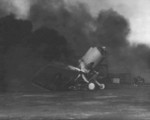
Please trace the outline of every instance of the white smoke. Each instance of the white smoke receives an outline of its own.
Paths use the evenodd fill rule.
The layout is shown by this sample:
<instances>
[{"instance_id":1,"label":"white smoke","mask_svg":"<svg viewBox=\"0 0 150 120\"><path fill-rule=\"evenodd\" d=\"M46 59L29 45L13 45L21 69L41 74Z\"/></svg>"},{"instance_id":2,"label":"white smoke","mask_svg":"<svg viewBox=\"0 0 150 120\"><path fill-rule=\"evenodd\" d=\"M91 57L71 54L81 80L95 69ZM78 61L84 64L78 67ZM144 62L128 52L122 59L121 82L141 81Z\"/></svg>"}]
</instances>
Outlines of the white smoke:
<instances>
[{"instance_id":1,"label":"white smoke","mask_svg":"<svg viewBox=\"0 0 150 120\"><path fill-rule=\"evenodd\" d=\"M2 9L8 14L12 14L16 15L16 18L21 19L27 19L30 13L30 9L32 4L34 1L35 0L2 0L0 1L1 5L2 8L0 9Z\"/></svg>"}]
</instances>

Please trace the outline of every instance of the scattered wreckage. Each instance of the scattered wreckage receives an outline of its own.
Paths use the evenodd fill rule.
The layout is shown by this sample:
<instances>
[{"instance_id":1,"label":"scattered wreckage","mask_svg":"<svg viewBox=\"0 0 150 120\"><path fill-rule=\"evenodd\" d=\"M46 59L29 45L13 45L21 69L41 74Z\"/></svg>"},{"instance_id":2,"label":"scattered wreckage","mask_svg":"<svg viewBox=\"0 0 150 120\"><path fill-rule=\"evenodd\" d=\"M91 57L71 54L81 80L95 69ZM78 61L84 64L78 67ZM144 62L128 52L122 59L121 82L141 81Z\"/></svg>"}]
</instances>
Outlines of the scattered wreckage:
<instances>
[{"instance_id":1,"label":"scattered wreckage","mask_svg":"<svg viewBox=\"0 0 150 120\"><path fill-rule=\"evenodd\" d=\"M100 82L103 76L100 75L100 72L96 71L95 67L102 62L105 57L106 52L106 48L104 47L91 47L81 59L79 59L78 64L78 66L68 65L61 63L54 63L47 65L39 71L36 74L33 78L32 80L34 84L45 89L54 90L90 90L105 89L105 84Z\"/></svg>"}]
</instances>

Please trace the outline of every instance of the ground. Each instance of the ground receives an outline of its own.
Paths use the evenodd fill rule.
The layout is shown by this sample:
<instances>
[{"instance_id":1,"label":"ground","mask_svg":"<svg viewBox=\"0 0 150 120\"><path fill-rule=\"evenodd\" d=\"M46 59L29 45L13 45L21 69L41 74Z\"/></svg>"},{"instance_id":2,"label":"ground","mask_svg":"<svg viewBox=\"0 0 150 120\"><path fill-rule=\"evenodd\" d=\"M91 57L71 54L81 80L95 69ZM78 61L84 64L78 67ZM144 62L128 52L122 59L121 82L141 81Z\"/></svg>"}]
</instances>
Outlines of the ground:
<instances>
[{"instance_id":1,"label":"ground","mask_svg":"<svg viewBox=\"0 0 150 120\"><path fill-rule=\"evenodd\" d=\"M0 120L56 120L60 119L67 120L81 120L79 119L86 120L150 120L150 87L147 86L143 87L135 87L132 86L128 87L124 87L109 89L98 91L93 92L81 91L57 92L41 93L29 93L31 94L23 93L17 93L1 94L0 97Z\"/></svg>"}]
</instances>

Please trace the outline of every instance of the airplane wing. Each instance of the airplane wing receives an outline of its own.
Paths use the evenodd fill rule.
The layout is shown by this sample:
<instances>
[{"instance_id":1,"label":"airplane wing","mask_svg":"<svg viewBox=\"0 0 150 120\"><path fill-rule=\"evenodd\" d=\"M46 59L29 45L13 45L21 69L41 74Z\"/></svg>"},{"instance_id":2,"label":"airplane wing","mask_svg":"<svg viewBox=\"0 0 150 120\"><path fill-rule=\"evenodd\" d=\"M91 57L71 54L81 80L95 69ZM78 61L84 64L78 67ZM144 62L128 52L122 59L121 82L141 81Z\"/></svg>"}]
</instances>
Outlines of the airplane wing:
<instances>
[{"instance_id":1,"label":"airplane wing","mask_svg":"<svg viewBox=\"0 0 150 120\"><path fill-rule=\"evenodd\" d=\"M32 79L32 83L35 85L42 87L49 90L56 90L65 89L67 86L68 85L72 83L74 79L78 74L79 73L79 69L75 67L71 66L68 66L64 64L58 63L51 63L53 64L48 64L48 65L44 67L36 73Z\"/></svg>"}]
</instances>

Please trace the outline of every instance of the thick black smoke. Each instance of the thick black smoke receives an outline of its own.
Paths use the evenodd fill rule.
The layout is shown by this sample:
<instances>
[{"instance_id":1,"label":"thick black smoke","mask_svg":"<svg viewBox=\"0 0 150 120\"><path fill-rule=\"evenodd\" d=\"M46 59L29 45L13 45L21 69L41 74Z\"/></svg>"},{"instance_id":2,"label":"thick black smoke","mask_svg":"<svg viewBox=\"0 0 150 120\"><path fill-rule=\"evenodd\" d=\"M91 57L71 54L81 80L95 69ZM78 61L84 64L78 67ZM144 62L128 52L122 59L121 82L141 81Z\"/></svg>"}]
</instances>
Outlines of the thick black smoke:
<instances>
[{"instance_id":1,"label":"thick black smoke","mask_svg":"<svg viewBox=\"0 0 150 120\"><path fill-rule=\"evenodd\" d=\"M28 39L27 42L27 46L32 49L33 52L38 56L45 58L45 59L50 61L54 60L59 61L66 61L69 56L71 55L70 51L72 50L70 49L69 48L68 44L64 36L60 35L59 32L53 29L49 29L45 27L39 29L35 31L34 31Z\"/></svg>"},{"instance_id":2,"label":"thick black smoke","mask_svg":"<svg viewBox=\"0 0 150 120\"><path fill-rule=\"evenodd\" d=\"M0 28L1 56L2 59L1 66L2 71L1 76L4 72L6 76L2 76L2 83L10 89L15 86L17 88L23 89L26 84L31 84L28 80L42 67L54 60L57 61L69 62L74 59L75 61L83 55L91 45L95 45L106 46L108 50L108 64L110 72L130 72L135 75L141 75L146 78L147 74L144 74L148 71L149 75L149 69L150 65L149 63L150 59L149 55L150 51L146 46L142 45L131 47L128 42L128 35L130 32L130 26L128 22L124 17L113 10L105 10L100 12L98 18L92 18L85 5L82 4L66 6L63 1L57 0L51 0L51 2L48 0L43 1L39 0L30 9L29 21L21 20L17 20L12 16L5 17L0 20Z\"/></svg>"},{"instance_id":3,"label":"thick black smoke","mask_svg":"<svg viewBox=\"0 0 150 120\"><path fill-rule=\"evenodd\" d=\"M33 23L35 28L36 29L42 26L46 26L46 27L55 29L60 32L63 36L65 36L71 47L75 50L77 55L81 55L87 50L90 45L91 41L87 36L86 32L85 31L90 28L88 28L88 24L93 21L93 20L90 14L86 8L83 4L78 4L77 6L73 6L73 5L68 7L61 1L54 1L50 3L49 1L45 2L34 4L32 8L31 9L30 19ZM84 46L84 47L81 46L85 45Z\"/></svg>"},{"instance_id":4,"label":"thick black smoke","mask_svg":"<svg viewBox=\"0 0 150 120\"><path fill-rule=\"evenodd\" d=\"M38 29L34 31L32 29L32 25L31 21L20 20L16 20L14 16L10 15L0 19L0 50L1 50L0 55L1 60L0 63L0 74L1 82L0 80L1 85L0 90L3 91L13 91L17 89L22 91L26 91L31 84L32 84L30 80L35 73L37 71L44 65L50 63L48 62L54 61L69 62L70 58L73 54L71 49L69 46L67 41L64 36L60 35L60 34L57 30L51 29L44 27Z\"/></svg>"},{"instance_id":5,"label":"thick black smoke","mask_svg":"<svg viewBox=\"0 0 150 120\"><path fill-rule=\"evenodd\" d=\"M148 81L150 71L150 67L149 65L150 59L149 54L150 56L150 50L146 45L130 46L129 42L128 41L128 36L130 33L130 26L127 20L122 16L116 12L111 9L112 10L108 10L100 12L100 13L96 22L97 22L97 30L94 35L95 35L98 43L107 47L108 51L108 60L109 68L110 72L121 73L127 72L132 74L134 76L138 76L138 75L143 77Z\"/></svg>"},{"instance_id":6,"label":"thick black smoke","mask_svg":"<svg viewBox=\"0 0 150 120\"><path fill-rule=\"evenodd\" d=\"M29 19L31 21L21 20L17 20L14 15L12 15L1 18L0 23L0 34L2 51L1 55L2 59L1 66L2 72L1 74L3 82L4 83L0 85L6 84L7 87L4 87L6 91L13 91L17 88L18 90L22 90L31 84L31 79L34 74L42 67L46 64L53 60L57 61L70 62L70 56L73 56L72 59L75 60L73 49L79 55L88 49L89 42L86 38L85 28L91 18L90 14L84 8L84 6L80 5L76 7L72 6L71 11L66 9L62 2L55 2L57 1L49 2L41 2L41 4L39 0L39 3L34 5L31 9L31 15ZM45 10L44 5L48 5Z\"/></svg>"},{"instance_id":7,"label":"thick black smoke","mask_svg":"<svg viewBox=\"0 0 150 120\"><path fill-rule=\"evenodd\" d=\"M98 38L99 43L106 46L109 48L117 49L118 50L119 48L128 46L127 37L128 33L129 35L130 30L128 21L122 16L120 15L116 12L112 10L107 10L109 11L102 11L99 15L97 19L97 29L96 33Z\"/></svg>"},{"instance_id":8,"label":"thick black smoke","mask_svg":"<svg viewBox=\"0 0 150 120\"><path fill-rule=\"evenodd\" d=\"M7 56L11 50L11 48L15 47L24 41L21 41L27 36L28 36L31 31L32 27L31 22L27 21L19 20L15 20L14 16L12 15L11 15L0 19L0 81L0 91L7 91L8 83L5 79L8 71L7 70L11 67L6 67L7 65L7 61L6 63ZM10 59L9 63L11 61ZM12 68L15 69L15 68L16 67Z\"/></svg>"},{"instance_id":9,"label":"thick black smoke","mask_svg":"<svg viewBox=\"0 0 150 120\"><path fill-rule=\"evenodd\" d=\"M1 18L0 23L0 37L5 41L2 41L5 47L7 47L18 44L22 42L22 38L23 39L31 33L32 29L32 23L29 21L20 20L16 20L14 16L12 15L11 15Z\"/></svg>"}]
</instances>

